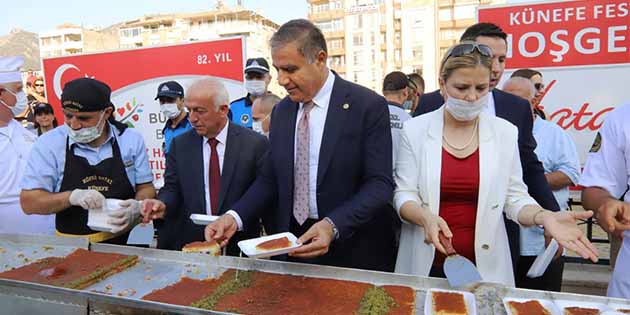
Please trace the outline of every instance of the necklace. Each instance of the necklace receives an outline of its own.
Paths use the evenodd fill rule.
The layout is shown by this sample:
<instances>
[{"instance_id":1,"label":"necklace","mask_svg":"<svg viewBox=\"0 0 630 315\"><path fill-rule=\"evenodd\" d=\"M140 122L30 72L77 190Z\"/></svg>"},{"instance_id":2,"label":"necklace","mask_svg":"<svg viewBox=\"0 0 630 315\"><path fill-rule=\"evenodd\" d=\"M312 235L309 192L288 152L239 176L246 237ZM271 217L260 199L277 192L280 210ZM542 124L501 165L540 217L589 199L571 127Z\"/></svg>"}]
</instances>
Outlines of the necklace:
<instances>
[{"instance_id":1,"label":"necklace","mask_svg":"<svg viewBox=\"0 0 630 315\"><path fill-rule=\"evenodd\" d=\"M474 126L472 133L472 135L468 142L464 145L460 147L454 145L449 142L447 138L445 133L443 133L443 137L442 137L445 143L450 147L458 151L462 151L467 148L471 145L475 137L479 122L478 118Z\"/></svg>"}]
</instances>

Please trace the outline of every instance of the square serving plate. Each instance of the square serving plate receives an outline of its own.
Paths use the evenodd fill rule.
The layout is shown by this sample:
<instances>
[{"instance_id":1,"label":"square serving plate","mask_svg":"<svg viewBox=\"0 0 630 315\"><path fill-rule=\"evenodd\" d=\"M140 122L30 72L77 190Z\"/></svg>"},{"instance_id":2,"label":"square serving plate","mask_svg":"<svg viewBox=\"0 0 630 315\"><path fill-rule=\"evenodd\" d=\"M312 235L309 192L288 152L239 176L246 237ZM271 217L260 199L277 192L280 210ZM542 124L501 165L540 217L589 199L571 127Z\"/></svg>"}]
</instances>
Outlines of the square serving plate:
<instances>
[{"instance_id":1,"label":"square serving plate","mask_svg":"<svg viewBox=\"0 0 630 315\"><path fill-rule=\"evenodd\" d=\"M191 213L190 218L195 224L200 225L206 225L212 222L218 220L219 216L208 215L198 214L192 214Z\"/></svg>"},{"instance_id":2,"label":"square serving plate","mask_svg":"<svg viewBox=\"0 0 630 315\"><path fill-rule=\"evenodd\" d=\"M434 315L432 296L432 292L447 292L463 294L467 309L467 315L476 315L476 302L475 297L472 293L464 291L449 290L441 289L428 289L425 299L424 312L425 315Z\"/></svg>"},{"instance_id":3,"label":"square serving plate","mask_svg":"<svg viewBox=\"0 0 630 315\"><path fill-rule=\"evenodd\" d=\"M513 301L523 303L521 302L533 301L537 301L546 309L553 315L562 315L562 313L558 308L553 302L549 300L539 299L515 298L509 297L507 297L503 299L503 304L506 310L507 315L515 315L508 306L508 302Z\"/></svg>"},{"instance_id":4,"label":"square serving plate","mask_svg":"<svg viewBox=\"0 0 630 315\"><path fill-rule=\"evenodd\" d=\"M274 256L279 255L286 254L297 248L302 245L297 243L297 237L289 232L284 232L286 233L281 233L242 241L238 242L238 246L244 254L251 258L265 258ZM260 251L256 249L257 245L263 242L275 239L281 238L286 236L292 245L289 247L275 250L267 251Z\"/></svg>"},{"instance_id":5,"label":"square serving plate","mask_svg":"<svg viewBox=\"0 0 630 315\"><path fill-rule=\"evenodd\" d=\"M570 307L576 307L587 308L598 309L602 313L613 310L606 305L601 303L587 302L582 301L560 300L553 301L561 312L561 314L564 314L565 308Z\"/></svg>"}]
</instances>

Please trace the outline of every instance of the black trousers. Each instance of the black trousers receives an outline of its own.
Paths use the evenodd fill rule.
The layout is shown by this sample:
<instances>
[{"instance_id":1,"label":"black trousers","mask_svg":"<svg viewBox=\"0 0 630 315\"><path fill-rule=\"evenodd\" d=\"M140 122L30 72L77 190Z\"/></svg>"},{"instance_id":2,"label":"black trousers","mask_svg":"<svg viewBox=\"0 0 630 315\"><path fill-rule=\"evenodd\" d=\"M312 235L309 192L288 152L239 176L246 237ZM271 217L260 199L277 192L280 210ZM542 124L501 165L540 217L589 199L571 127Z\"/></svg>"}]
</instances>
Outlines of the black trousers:
<instances>
[{"instance_id":1,"label":"black trousers","mask_svg":"<svg viewBox=\"0 0 630 315\"><path fill-rule=\"evenodd\" d=\"M518 262L515 278L517 288L552 291L561 292L564 263L564 257L560 257L552 261L543 275L537 278L529 278L526 276L528 271L536 258L536 256L521 256Z\"/></svg>"}]
</instances>

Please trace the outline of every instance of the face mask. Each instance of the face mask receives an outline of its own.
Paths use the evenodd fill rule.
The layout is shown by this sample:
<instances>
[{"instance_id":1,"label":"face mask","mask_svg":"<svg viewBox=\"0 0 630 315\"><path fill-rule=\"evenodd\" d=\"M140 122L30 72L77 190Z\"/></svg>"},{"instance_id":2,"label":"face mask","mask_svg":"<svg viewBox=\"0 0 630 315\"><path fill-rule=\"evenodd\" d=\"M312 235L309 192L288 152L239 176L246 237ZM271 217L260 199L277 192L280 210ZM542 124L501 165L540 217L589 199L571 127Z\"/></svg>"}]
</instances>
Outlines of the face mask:
<instances>
[{"instance_id":1,"label":"face mask","mask_svg":"<svg viewBox=\"0 0 630 315\"><path fill-rule=\"evenodd\" d=\"M102 112L98 122L95 126L84 128L78 129L80 130L75 130L71 128L66 124L68 130L69 136L74 142L81 143L86 144L84 143L89 143L97 139L101 135L104 125L99 128L99 124L100 125L104 116L104 112Z\"/></svg>"},{"instance_id":2,"label":"face mask","mask_svg":"<svg viewBox=\"0 0 630 315\"><path fill-rule=\"evenodd\" d=\"M407 100L405 101L404 101L402 105L403 107L403 109L407 110L411 110L412 106L412 104L413 104L411 100Z\"/></svg>"},{"instance_id":3,"label":"face mask","mask_svg":"<svg viewBox=\"0 0 630 315\"><path fill-rule=\"evenodd\" d=\"M5 106L10 109L14 117L15 116L16 116L22 113L23 113L27 106L27 97L24 91L21 91L16 93L6 88L4 89L16 97L16 103L14 106L10 106L3 101L1 99L0 102Z\"/></svg>"},{"instance_id":4,"label":"face mask","mask_svg":"<svg viewBox=\"0 0 630 315\"><path fill-rule=\"evenodd\" d=\"M161 111L167 118L172 119L177 117L181 112L180 110L175 103L166 103L159 106Z\"/></svg>"},{"instance_id":5,"label":"face mask","mask_svg":"<svg viewBox=\"0 0 630 315\"><path fill-rule=\"evenodd\" d=\"M245 87L248 93L254 96L259 96L263 95L266 91L266 85L265 81L261 80L246 80L245 83Z\"/></svg>"},{"instance_id":6,"label":"face mask","mask_svg":"<svg viewBox=\"0 0 630 315\"><path fill-rule=\"evenodd\" d=\"M489 93L486 94L473 102L469 102L464 100L457 99L453 97L449 96L446 101L445 108L456 120L461 121L470 121L478 117L481 112L487 107L488 101Z\"/></svg>"},{"instance_id":7,"label":"face mask","mask_svg":"<svg viewBox=\"0 0 630 315\"><path fill-rule=\"evenodd\" d=\"M253 121L252 124L252 130L260 134L265 135L265 133L262 125L262 121Z\"/></svg>"}]
</instances>

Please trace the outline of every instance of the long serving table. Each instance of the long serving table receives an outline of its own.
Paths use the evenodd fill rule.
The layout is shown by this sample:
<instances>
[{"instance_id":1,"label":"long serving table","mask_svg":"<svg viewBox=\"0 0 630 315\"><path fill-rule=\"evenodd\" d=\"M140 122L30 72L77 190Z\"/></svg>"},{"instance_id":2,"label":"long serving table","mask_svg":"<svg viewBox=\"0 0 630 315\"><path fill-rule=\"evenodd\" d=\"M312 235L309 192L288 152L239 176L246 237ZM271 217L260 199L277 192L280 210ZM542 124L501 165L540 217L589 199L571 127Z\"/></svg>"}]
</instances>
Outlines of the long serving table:
<instances>
[{"instance_id":1,"label":"long serving table","mask_svg":"<svg viewBox=\"0 0 630 315\"><path fill-rule=\"evenodd\" d=\"M64 256L78 248L88 248L93 251L136 255L140 257L139 264L103 280L83 290L75 290L18 281L0 279L0 314L198 314L228 314L188 307L141 300L141 297L152 291L177 282L183 276L199 279L218 276L227 269L254 270L275 273L364 282L376 285L398 285L412 287L416 292L415 314L424 314L425 297L429 288L450 289L447 282L442 279L352 269L281 262L264 259L253 259L223 256L217 257L171 251L102 244L88 244L86 240L51 237L4 235L0 234L0 271L23 265L40 258L52 256ZM533 299L584 301L606 304L615 303L630 306L630 301L593 296L518 289L487 283L481 283L465 289L475 295L478 314L506 314L503 304L503 297L511 297Z\"/></svg>"}]
</instances>

